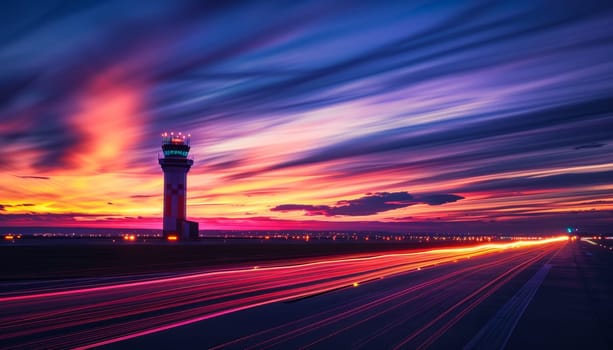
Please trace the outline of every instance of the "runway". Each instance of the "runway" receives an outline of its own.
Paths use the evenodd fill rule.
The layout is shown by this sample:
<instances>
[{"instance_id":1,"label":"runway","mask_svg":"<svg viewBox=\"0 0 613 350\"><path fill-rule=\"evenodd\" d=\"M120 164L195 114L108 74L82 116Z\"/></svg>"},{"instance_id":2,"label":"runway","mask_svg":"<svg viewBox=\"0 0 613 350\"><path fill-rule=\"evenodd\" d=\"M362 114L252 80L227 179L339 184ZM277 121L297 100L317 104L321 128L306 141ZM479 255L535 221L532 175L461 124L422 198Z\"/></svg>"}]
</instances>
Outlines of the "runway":
<instances>
[{"instance_id":1,"label":"runway","mask_svg":"<svg viewBox=\"0 0 613 350\"><path fill-rule=\"evenodd\" d=\"M79 285L62 286L56 282L48 287L37 284L35 289L1 294L0 343L1 348L90 348L94 347L123 348L187 348L411 348L480 347L479 334L503 333L498 345L506 346L519 319L549 272L547 266L561 251L571 244L565 236L555 239L482 245L473 247L397 252L367 256L333 257L300 263L253 266L185 275L143 277L136 280L88 280ZM493 322L502 308L511 321Z\"/></svg>"}]
</instances>

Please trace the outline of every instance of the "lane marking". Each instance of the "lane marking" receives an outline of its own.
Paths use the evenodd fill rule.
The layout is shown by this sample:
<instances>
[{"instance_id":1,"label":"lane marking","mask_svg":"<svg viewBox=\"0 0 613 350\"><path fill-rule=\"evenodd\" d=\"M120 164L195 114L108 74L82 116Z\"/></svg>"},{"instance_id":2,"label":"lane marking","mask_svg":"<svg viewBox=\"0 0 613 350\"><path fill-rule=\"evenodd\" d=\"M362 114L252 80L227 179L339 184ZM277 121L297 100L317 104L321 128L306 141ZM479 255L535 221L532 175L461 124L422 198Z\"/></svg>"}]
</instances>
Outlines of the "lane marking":
<instances>
[{"instance_id":1,"label":"lane marking","mask_svg":"<svg viewBox=\"0 0 613 350\"><path fill-rule=\"evenodd\" d=\"M463 348L464 350L483 349L504 349L517 324L539 288L552 266L548 263L541 267L529 281L510 299L507 302L483 327L467 345Z\"/></svg>"}]
</instances>

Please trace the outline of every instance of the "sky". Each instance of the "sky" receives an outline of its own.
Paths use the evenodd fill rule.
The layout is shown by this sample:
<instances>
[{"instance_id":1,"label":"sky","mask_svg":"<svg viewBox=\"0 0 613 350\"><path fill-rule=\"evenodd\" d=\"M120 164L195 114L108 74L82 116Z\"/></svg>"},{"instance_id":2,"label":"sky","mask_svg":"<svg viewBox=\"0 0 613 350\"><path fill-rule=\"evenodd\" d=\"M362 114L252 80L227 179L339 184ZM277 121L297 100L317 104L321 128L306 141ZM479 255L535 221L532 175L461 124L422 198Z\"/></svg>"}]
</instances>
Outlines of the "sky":
<instances>
[{"instance_id":1,"label":"sky","mask_svg":"<svg viewBox=\"0 0 613 350\"><path fill-rule=\"evenodd\" d=\"M191 132L194 164L188 175L188 217L199 222L201 229L373 230L407 232L558 233L570 226L586 231L612 231L613 213L613 2L607 1L358 1L99 1L4 1L0 6L0 200L0 226L37 226L161 228L163 175L157 161L162 131Z\"/></svg>"}]
</instances>

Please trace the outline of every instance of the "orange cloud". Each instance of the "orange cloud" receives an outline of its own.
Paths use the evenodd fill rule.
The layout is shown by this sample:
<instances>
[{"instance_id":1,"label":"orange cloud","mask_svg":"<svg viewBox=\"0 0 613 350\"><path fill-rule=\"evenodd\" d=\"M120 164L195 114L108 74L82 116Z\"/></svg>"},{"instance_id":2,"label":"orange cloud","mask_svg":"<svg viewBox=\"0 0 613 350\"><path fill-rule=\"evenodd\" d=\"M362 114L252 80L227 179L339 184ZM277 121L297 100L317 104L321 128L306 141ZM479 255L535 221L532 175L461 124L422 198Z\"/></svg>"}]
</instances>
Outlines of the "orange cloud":
<instances>
[{"instance_id":1,"label":"orange cloud","mask_svg":"<svg viewBox=\"0 0 613 350\"><path fill-rule=\"evenodd\" d=\"M128 161L131 147L139 142L144 119L141 110L141 91L138 87L123 85L117 74L110 73L101 75L95 78L78 99L77 108L71 119L72 123L83 136L83 142L80 148L73 154L73 161L78 163L86 171L107 170L117 169L123 166Z\"/></svg>"}]
</instances>

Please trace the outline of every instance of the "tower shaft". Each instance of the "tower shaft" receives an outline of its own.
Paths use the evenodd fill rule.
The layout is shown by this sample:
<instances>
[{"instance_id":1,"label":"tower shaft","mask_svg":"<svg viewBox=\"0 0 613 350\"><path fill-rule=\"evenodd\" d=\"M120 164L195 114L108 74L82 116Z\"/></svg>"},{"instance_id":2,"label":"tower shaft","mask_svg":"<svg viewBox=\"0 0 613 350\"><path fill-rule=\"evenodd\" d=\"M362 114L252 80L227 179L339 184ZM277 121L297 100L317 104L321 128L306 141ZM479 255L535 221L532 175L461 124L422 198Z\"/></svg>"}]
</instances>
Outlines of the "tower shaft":
<instances>
[{"instance_id":1,"label":"tower shaft","mask_svg":"<svg viewBox=\"0 0 613 350\"><path fill-rule=\"evenodd\" d=\"M188 158L188 154L190 149L189 143L190 139L180 133L177 135L165 133L164 132L162 142L163 157L157 157L164 174L163 230L163 236L170 240L187 239L189 238L194 239L198 237L198 223L186 220L187 188L187 174L193 164L193 160Z\"/></svg>"},{"instance_id":2,"label":"tower shaft","mask_svg":"<svg viewBox=\"0 0 613 350\"><path fill-rule=\"evenodd\" d=\"M163 219L163 235L166 237L173 235L181 236L183 230L182 223L186 221L186 210L187 178L187 174L193 162L191 159L173 159L165 158L158 160L164 172L164 196Z\"/></svg>"}]
</instances>

